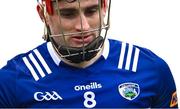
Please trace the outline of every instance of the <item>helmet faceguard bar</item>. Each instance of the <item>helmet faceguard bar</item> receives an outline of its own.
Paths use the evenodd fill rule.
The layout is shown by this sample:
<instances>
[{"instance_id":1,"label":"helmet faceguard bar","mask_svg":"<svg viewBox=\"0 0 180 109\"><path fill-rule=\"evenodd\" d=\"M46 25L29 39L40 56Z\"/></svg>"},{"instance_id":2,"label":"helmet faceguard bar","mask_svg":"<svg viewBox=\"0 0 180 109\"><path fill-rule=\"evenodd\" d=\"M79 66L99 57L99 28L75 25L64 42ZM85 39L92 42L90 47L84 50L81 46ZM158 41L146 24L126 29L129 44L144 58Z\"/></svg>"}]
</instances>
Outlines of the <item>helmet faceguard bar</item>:
<instances>
[{"instance_id":1,"label":"helmet faceguard bar","mask_svg":"<svg viewBox=\"0 0 180 109\"><path fill-rule=\"evenodd\" d=\"M65 36L68 37L69 36L70 37L74 35L84 34L92 32L99 31L102 29L108 29L109 27L109 25L104 26L102 28L102 25L100 30L99 28L88 30L89 31L77 32L72 33L74 32L70 33L56 34L48 35L51 37L61 37ZM100 36L100 35L99 34L99 36Z\"/></svg>"}]
</instances>

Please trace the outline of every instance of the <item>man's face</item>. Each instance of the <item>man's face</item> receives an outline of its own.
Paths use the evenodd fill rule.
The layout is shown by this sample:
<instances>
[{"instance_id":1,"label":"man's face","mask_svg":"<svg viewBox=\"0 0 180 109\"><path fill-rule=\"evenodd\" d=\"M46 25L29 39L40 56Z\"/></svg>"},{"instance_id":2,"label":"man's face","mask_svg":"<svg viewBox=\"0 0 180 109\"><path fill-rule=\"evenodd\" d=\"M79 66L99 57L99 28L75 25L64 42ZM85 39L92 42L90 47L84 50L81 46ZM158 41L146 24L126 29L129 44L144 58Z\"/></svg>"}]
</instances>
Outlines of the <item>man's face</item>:
<instances>
[{"instance_id":1,"label":"man's face","mask_svg":"<svg viewBox=\"0 0 180 109\"><path fill-rule=\"evenodd\" d=\"M62 30L64 34L72 33L83 32L81 33L72 35L68 35L63 38L64 37L54 37L55 42L61 45L66 45L72 47L82 47L84 41L84 46L88 44L92 41L98 36L99 32L97 31L89 32L85 32L90 30L99 28L102 22L105 15L105 8L107 7L101 7L100 11L101 15L99 14L99 5L98 1L100 0L80 0L80 4L79 5L78 0L74 1L76 2L69 3L65 0L60 0L58 4L58 6L57 5L54 1L53 5L54 9L54 14L48 16L47 22L50 28L51 32L52 35L61 34L62 34ZM58 8L59 6L60 12L60 17L58 14ZM102 20L100 24L100 22L100 15L102 18Z\"/></svg>"}]
</instances>

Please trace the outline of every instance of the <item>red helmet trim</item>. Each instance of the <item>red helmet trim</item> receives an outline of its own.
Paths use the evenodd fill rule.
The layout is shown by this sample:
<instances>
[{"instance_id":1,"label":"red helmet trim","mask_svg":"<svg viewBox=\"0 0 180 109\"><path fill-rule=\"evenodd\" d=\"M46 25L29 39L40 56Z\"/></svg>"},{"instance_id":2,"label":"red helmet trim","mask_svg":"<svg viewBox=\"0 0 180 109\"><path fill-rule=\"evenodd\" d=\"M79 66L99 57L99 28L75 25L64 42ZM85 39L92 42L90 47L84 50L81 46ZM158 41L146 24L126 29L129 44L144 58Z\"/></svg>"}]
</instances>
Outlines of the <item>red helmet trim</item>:
<instances>
[{"instance_id":1,"label":"red helmet trim","mask_svg":"<svg viewBox=\"0 0 180 109\"><path fill-rule=\"evenodd\" d=\"M50 0L45 0L47 11L51 16L53 14L53 10L52 1Z\"/></svg>"}]
</instances>

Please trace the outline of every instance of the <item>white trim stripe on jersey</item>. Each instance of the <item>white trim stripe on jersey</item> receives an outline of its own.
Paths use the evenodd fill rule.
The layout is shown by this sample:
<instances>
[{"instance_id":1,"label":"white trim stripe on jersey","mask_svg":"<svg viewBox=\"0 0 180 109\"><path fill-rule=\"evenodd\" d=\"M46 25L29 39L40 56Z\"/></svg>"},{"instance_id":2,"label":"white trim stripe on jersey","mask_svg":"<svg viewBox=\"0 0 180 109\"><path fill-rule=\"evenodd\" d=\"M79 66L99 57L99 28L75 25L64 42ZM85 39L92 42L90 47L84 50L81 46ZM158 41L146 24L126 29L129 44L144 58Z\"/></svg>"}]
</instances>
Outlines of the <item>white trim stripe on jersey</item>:
<instances>
[{"instance_id":1,"label":"white trim stripe on jersey","mask_svg":"<svg viewBox=\"0 0 180 109\"><path fill-rule=\"evenodd\" d=\"M139 55L140 50L137 48L135 50L134 62L133 60L134 63L132 69L132 71L136 72L137 68L138 61Z\"/></svg>"},{"instance_id":2,"label":"white trim stripe on jersey","mask_svg":"<svg viewBox=\"0 0 180 109\"><path fill-rule=\"evenodd\" d=\"M52 72L48 66L44 59L37 49L33 50L36 55L44 67L48 74L52 73Z\"/></svg>"},{"instance_id":3,"label":"white trim stripe on jersey","mask_svg":"<svg viewBox=\"0 0 180 109\"><path fill-rule=\"evenodd\" d=\"M108 47L110 47L109 42L109 40L107 39L105 39L103 52L102 54L106 60L107 58L108 57L110 48Z\"/></svg>"},{"instance_id":4,"label":"white trim stripe on jersey","mask_svg":"<svg viewBox=\"0 0 180 109\"><path fill-rule=\"evenodd\" d=\"M61 60L60 59L56 53L54 49L52 44L50 43L52 42L48 42L47 44L47 48L50 55L57 66L58 66Z\"/></svg>"},{"instance_id":5,"label":"white trim stripe on jersey","mask_svg":"<svg viewBox=\"0 0 180 109\"><path fill-rule=\"evenodd\" d=\"M43 71L38 63L35 59L33 55L32 54L31 52L29 55L29 57L37 69L39 73L41 76L42 77L46 76L45 75Z\"/></svg>"},{"instance_id":6,"label":"white trim stripe on jersey","mask_svg":"<svg viewBox=\"0 0 180 109\"><path fill-rule=\"evenodd\" d=\"M120 69L122 69L124 58L125 53L126 43L122 42L120 55L118 67Z\"/></svg>"},{"instance_id":7,"label":"white trim stripe on jersey","mask_svg":"<svg viewBox=\"0 0 180 109\"><path fill-rule=\"evenodd\" d=\"M128 70L129 70L130 66L131 59L132 55L133 45L131 44L129 44L128 53L126 63L125 69Z\"/></svg>"},{"instance_id":8,"label":"white trim stripe on jersey","mask_svg":"<svg viewBox=\"0 0 180 109\"><path fill-rule=\"evenodd\" d=\"M129 46L127 46L127 43L122 42L120 54L118 66L119 69L132 70L130 71L136 72L137 71L137 67L139 56L139 54L140 50L132 45L133 44L129 44ZM127 56L125 56L126 48L127 47L128 47ZM132 62L132 69L130 69L131 64ZM123 68L123 64L125 64L125 68ZM133 48L135 48L135 51L133 51ZM127 61L124 61L125 60Z\"/></svg>"},{"instance_id":9,"label":"white trim stripe on jersey","mask_svg":"<svg viewBox=\"0 0 180 109\"><path fill-rule=\"evenodd\" d=\"M32 75L36 81L40 79L39 78L36 73L32 66L31 65L26 57L23 57L23 60L26 65L30 71Z\"/></svg>"},{"instance_id":10,"label":"white trim stripe on jersey","mask_svg":"<svg viewBox=\"0 0 180 109\"><path fill-rule=\"evenodd\" d=\"M30 71L34 79L37 81L39 80L39 78L37 74L38 72L42 78L45 77L45 74L42 68L43 66L45 70L48 74L51 74L52 72L50 68L49 67L40 53L36 48L34 51L33 49L34 54L30 53L28 56L29 58L32 62L32 64L30 63L27 57L23 57L23 60L25 64ZM39 63L33 55L36 54L34 55L38 57L37 58L39 61ZM37 69L37 73L36 70L32 67L35 67ZM32 66L33 63L34 66ZM40 65L41 63L42 67Z\"/></svg>"}]
</instances>

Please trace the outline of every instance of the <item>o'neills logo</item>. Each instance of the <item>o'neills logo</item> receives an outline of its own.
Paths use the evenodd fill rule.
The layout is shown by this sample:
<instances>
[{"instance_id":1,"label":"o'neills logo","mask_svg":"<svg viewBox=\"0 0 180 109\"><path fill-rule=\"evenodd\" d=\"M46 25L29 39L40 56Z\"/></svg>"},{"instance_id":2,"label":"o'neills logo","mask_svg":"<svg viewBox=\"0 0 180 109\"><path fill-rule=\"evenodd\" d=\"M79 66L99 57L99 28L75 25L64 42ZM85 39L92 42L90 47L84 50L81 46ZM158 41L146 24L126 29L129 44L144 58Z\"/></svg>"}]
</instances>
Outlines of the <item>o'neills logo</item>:
<instances>
[{"instance_id":1,"label":"o'neills logo","mask_svg":"<svg viewBox=\"0 0 180 109\"><path fill-rule=\"evenodd\" d=\"M102 85L100 83L94 82L89 83L91 84L83 85L76 85L74 88L74 90L79 91L86 90L95 89L102 88Z\"/></svg>"}]
</instances>

